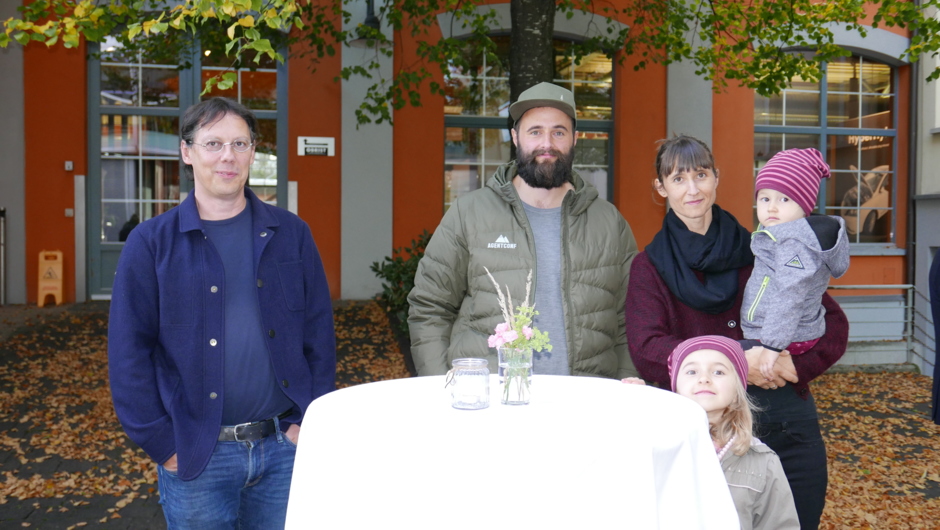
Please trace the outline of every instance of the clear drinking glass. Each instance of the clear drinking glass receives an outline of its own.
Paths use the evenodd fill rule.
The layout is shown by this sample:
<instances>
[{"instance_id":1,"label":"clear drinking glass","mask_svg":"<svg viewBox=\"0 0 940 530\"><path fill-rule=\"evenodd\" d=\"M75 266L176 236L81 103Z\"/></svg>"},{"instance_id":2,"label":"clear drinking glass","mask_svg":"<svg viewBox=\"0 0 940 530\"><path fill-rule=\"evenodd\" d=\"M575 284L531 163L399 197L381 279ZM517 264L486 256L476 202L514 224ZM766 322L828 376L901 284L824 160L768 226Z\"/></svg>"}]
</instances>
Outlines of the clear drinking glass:
<instances>
[{"instance_id":1,"label":"clear drinking glass","mask_svg":"<svg viewBox=\"0 0 940 530\"><path fill-rule=\"evenodd\" d=\"M446 386L451 387L452 407L459 409L483 409L489 407L489 372L487 360L476 358L460 358L452 361L453 368L448 372Z\"/></svg>"}]
</instances>

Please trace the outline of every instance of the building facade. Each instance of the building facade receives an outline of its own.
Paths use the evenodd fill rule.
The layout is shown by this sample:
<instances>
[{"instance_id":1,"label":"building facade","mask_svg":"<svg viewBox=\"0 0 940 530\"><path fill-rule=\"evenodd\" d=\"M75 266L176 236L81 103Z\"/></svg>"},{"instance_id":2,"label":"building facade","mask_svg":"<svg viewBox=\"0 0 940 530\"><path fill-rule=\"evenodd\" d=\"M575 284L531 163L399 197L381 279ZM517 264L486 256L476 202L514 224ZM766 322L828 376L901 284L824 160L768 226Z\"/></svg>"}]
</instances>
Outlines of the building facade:
<instances>
[{"instance_id":1,"label":"building facade","mask_svg":"<svg viewBox=\"0 0 940 530\"><path fill-rule=\"evenodd\" d=\"M749 227L754 227L753 179L759 167L781 148L817 147L833 168L833 176L820 193L819 211L845 217L852 242L852 266L839 285L890 286L910 282L924 260L909 254L913 235L912 183L918 182L917 197L940 196L940 178L913 179L915 167L938 167L923 157L930 145L912 142L913 119L921 102L912 96L920 85L910 65L897 60L909 41L904 33L871 28L866 39L836 28L837 41L853 54L828 65L822 82L797 80L779 97L764 98L735 85L718 92L689 65L651 66L635 71L633 57L620 62L596 54L575 62L569 45L591 32L591 15L556 18L555 82L574 90L578 102L579 134L575 166L628 220L642 249L659 229L667 207L651 188L657 141L674 134L691 134L711 144L720 172L719 204ZM107 299L124 236L138 223L170 209L193 187L179 174L177 124L184 109L199 100L202 82L225 65L209 46L191 46L183 53L190 68L183 69L161 49L127 50L107 41L74 49L37 44L0 50L0 114L5 125L0 144L0 208L6 208L6 303L38 303L39 252L63 251L65 301ZM420 105L395 111L393 124L357 126L355 114L368 85L360 80L334 81L341 68L376 58L374 49L346 47L314 68L302 57L239 71L240 84L223 94L240 100L258 113L262 138L249 185L265 199L296 212L310 225L322 255L333 298L365 299L382 290L369 267L426 230L434 230L453 198L481 187L497 165L509 159L507 64L477 61L478 79L456 69L436 80L448 87L445 98L424 91ZM902 291L847 289L845 304L891 306ZM398 34L393 58L379 58L388 76L399 63L416 60L416 43L408 36ZM494 35L509 35L509 4L495 3ZM438 35L461 37L447 15L437 16ZM365 17L366 3L353 4L352 26ZM508 54L508 37L496 39L500 54ZM3 3L1 18L16 15L10 3Z\"/></svg>"}]
</instances>

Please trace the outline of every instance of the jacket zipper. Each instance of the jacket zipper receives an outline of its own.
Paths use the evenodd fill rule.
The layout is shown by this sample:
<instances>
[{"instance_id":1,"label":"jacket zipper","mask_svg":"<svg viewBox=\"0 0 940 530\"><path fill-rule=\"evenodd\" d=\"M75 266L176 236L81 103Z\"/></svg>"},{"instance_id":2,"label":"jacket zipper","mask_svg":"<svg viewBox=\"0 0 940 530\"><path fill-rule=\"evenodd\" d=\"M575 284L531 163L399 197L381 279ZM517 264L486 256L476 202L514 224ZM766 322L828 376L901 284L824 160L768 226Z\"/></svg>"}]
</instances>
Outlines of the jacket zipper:
<instances>
[{"instance_id":1,"label":"jacket zipper","mask_svg":"<svg viewBox=\"0 0 940 530\"><path fill-rule=\"evenodd\" d=\"M759 290L753 302L748 311L747 316L748 321L753 321L755 311L763 295L770 280L770 276L764 276Z\"/></svg>"}]
</instances>

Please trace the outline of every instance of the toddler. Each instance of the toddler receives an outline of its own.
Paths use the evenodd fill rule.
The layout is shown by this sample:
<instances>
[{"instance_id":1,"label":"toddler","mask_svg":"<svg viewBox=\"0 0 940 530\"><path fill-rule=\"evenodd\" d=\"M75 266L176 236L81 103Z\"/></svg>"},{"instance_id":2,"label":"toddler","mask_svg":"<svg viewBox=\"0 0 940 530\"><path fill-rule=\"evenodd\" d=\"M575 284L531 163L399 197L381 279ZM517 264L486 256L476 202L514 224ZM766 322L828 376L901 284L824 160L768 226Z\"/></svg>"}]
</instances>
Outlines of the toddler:
<instances>
[{"instance_id":1,"label":"toddler","mask_svg":"<svg viewBox=\"0 0 940 530\"><path fill-rule=\"evenodd\" d=\"M825 312L821 301L831 276L839 279L849 267L849 245L842 217L810 214L814 209L821 180L830 176L830 170L817 149L790 149L775 154L758 173L755 184L758 220L760 224L752 235L751 246L755 259L753 271L747 283L743 299L741 320L746 349L755 346L761 347L758 368L767 381L774 378L774 365L783 349L796 356L810 350L825 332Z\"/></svg>"}]
</instances>

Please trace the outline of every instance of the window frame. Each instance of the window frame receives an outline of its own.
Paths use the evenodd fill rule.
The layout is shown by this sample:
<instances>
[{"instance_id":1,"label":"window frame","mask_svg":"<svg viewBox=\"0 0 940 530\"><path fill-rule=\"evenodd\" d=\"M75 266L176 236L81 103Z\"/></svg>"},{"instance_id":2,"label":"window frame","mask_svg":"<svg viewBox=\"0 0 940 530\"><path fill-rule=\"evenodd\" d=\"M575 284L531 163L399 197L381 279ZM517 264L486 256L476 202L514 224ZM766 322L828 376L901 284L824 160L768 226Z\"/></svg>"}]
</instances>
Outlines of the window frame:
<instances>
[{"instance_id":1,"label":"window frame","mask_svg":"<svg viewBox=\"0 0 940 530\"><path fill-rule=\"evenodd\" d=\"M851 255L900 255L906 251L897 247L898 171L898 151L899 95L898 91L900 75L896 65L855 52L852 56L886 65L891 69L893 92L891 129L835 127L828 125L828 64L823 65L823 78L818 82L819 90L819 126L762 125L754 123L754 134L793 134L814 135L819 137L818 150L826 157L829 136L878 136L892 138L892 143L891 219L889 238L888 242L860 242L850 241ZM835 213L842 208L827 207L829 191L827 186L821 185L816 205L817 209L827 215L842 215ZM786 117L786 100L784 100L782 113ZM754 178L758 168L753 167Z\"/></svg>"},{"instance_id":2,"label":"window frame","mask_svg":"<svg viewBox=\"0 0 940 530\"><path fill-rule=\"evenodd\" d=\"M608 141L607 158L607 182L605 194L608 201L612 203L614 191L614 177L615 137L615 107L616 103L615 78L612 71L610 84L611 100L611 119L607 120L587 119L578 118L576 129L577 133L598 132L607 134ZM512 127L509 116L487 116L455 114L448 114L444 113L444 129L453 128L494 129L509 131ZM577 40L557 34L552 39L558 41L574 42ZM569 79L559 80L553 79L553 82L577 83L577 80ZM446 196L441 197L442 213L447 207ZM444 166L449 165L445 156ZM501 163L507 163L512 160L507 160ZM484 184L488 176L484 176Z\"/></svg>"}]
</instances>

